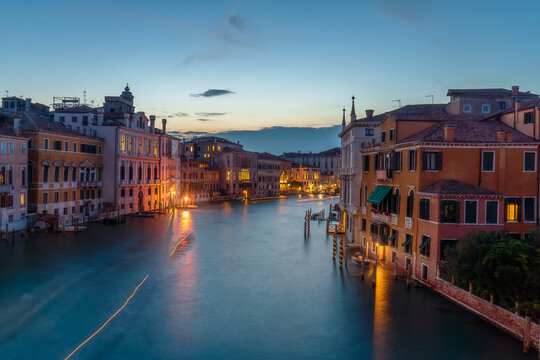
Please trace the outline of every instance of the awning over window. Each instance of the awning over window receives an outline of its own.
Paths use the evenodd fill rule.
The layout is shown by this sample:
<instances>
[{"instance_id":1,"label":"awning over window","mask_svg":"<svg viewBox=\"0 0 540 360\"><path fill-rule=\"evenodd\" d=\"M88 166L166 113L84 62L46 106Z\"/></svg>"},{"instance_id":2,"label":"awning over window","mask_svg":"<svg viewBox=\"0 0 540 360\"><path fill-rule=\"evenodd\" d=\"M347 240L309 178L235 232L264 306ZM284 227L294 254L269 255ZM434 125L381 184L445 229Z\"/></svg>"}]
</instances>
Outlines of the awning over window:
<instances>
[{"instance_id":1,"label":"awning over window","mask_svg":"<svg viewBox=\"0 0 540 360\"><path fill-rule=\"evenodd\" d=\"M421 250L425 248L429 243L430 239L429 238L425 238L419 248Z\"/></svg>"},{"instance_id":2,"label":"awning over window","mask_svg":"<svg viewBox=\"0 0 540 360\"><path fill-rule=\"evenodd\" d=\"M407 237L406 240L401 246L406 247L410 244L411 240L411 238L409 237Z\"/></svg>"},{"instance_id":3,"label":"awning over window","mask_svg":"<svg viewBox=\"0 0 540 360\"><path fill-rule=\"evenodd\" d=\"M389 242L390 240L390 242L395 240L397 233L398 232L394 232L388 239Z\"/></svg>"},{"instance_id":4,"label":"awning over window","mask_svg":"<svg viewBox=\"0 0 540 360\"><path fill-rule=\"evenodd\" d=\"M390 186L378 185L368 198L367 201L375 204L380 204L382 201L387 195L391 190L393 188Z\"/></svg>"}]
</instances>

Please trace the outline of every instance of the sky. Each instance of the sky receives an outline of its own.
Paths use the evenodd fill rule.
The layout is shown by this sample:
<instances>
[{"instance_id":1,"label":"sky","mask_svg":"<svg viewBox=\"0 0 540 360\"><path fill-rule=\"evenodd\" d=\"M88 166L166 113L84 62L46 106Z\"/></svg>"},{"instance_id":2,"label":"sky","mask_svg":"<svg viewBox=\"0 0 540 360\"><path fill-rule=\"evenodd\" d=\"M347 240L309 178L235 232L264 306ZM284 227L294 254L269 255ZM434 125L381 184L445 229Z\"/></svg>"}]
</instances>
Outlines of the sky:
<instances>
[{"instance_id":1,"label":"sky","mask_svg":"<svg viewBox=\"0 0 540 360\"><path fill-rule=\"evenodd\" d=\"M277 0L211 1L146 1L55 1L30 0L4 2L0 14L0 31L3 36L0 48L0 94L20 95L50 105L54 96L82 96L86 90L87 103L102 104L105 95L119 95L127 82L134 94L136 110L168 119L168 129L180 132L222 132L259 129L267 127L328 127L340 124L343 106L350 112L351 96L355 94L357 114L361 116L365 109L374 109L376 113L389 110L398 104L429 103L432 95L435 102L447 102L447 88L475 88L520 86L521 90L540 91L540 49L536 45L540 32L537 18L540 8L539 1L429 1L421 0L337 1L281 1Z\"/></svg>"}]
</instances>

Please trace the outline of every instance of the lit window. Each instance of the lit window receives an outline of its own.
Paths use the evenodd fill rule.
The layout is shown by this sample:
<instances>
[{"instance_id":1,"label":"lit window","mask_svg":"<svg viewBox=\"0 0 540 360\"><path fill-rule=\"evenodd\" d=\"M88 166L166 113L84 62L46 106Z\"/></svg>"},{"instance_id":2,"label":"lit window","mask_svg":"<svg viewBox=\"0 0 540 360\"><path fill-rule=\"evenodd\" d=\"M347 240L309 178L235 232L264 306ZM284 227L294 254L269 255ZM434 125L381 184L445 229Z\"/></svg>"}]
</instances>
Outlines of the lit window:
<instances>
[{"instance_id":1,"label":"lit window","mask_svg":"<svg viewBox=\"0 0 540 360\"><path fill-rule=\"evenodd\" d=\"M154 155L157 156L158 151L157 147L157 143L158 142L154 141Z\"/></svg>"},{"instance_id":2,"label":"lit window","mask_svg":"<svg viewBox=\"0 0 540 360\"><path fill-rule=\"evenodd\" d=\"M129 151L132 152L133 150L133 139L131 135L129 138Z\"/></svg>"},{"instance_id":3,"label":"lit window","mask_svg":"<svg viewBox=\"0 0 540 360\"><path fill-rule=\"evenodd\" d=\"M245 180L249 180L250 178L249 174L249 170L247 169L242 169L239 173L239 179L240 181Z\"/></svg>"},{"instance_id":4,"label":"lit window","mask_svg":"<svg viewBox=\"0 0 540 360\"><path fill-rule=\"evenodd\" d=\"M139 138L138 146L138 150L139 154L142 153L142 138Z\"/></svg>"},{"instance_id":5,"label":"lit window","mask_svg":"<svg viewBox=\"0 0 540 360\"><path fill-rule=\"evenodd\" d=\"M121 137L121 151L125 151L126 149L125 138L125 134L122 134Z\"/></svg>"},{"instance_id":6,"label":"lit window","mask_svg":"<svg viewBox=\"0 0 540 360\"><path fill-rule=\"evenodd\" d=\"M230 177L231 173L230 171L227 171L226 178L227 181L230 181Z\"/></svg>"},{"instance_id":7,"label":"lit window","mask_svg":"<svg viewBox=\"0 0 540 360\"><path fill-rule=\"evenodd\" d=\"M25 194L21 194L21 200L20 198L21 204L21 205L25 205Z\"/></svg>"},{"instance_id":8,"label":"lit window","mask_svg":"<svg viewBox=\"0 0 540 360\"><path fill-rule=\"evenodd\" d=\"M517 221L518 219L518 205L514 203L508 203L507 206L507 221Z\"/></svg>"}]
</instances>

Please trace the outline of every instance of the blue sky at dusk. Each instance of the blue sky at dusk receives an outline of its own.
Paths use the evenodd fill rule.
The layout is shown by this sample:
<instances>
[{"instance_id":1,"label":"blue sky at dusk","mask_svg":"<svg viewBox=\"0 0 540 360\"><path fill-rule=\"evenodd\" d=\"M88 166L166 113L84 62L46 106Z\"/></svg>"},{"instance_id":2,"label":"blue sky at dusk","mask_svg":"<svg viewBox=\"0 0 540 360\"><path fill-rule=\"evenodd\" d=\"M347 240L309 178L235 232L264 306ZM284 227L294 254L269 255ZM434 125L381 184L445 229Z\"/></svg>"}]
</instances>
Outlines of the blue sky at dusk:
<instances>
[{"instance_id":1,"label":"blue sky at dusk","mask_svg":"<svg viewBox=\"0 0 540 360\"><path fill-rule=\"evenodd\" d=\"M357 113L371 107L377 112L391 109L395 98L404 104L432 102L425 96L433 94L436 102L446 102L446 88L501 87L520 85L522 90L540 91L540 51L536 45L540 30L537 19L540 3L536 1L505 2L497 1L231 1L87 1L15 1L2 3L0 29L2 34L0 90L50 105L53 96L80 96L86 91L88 100L101 104L105 95L119 95L127 81L133 91L137 110L169 119L169 128L184 131L216 131L254 129L271 126L306 126L319 127L339 124L343 105L350 111L350 96L354 93L357 99Z\"/></svg>"}]
</instances>

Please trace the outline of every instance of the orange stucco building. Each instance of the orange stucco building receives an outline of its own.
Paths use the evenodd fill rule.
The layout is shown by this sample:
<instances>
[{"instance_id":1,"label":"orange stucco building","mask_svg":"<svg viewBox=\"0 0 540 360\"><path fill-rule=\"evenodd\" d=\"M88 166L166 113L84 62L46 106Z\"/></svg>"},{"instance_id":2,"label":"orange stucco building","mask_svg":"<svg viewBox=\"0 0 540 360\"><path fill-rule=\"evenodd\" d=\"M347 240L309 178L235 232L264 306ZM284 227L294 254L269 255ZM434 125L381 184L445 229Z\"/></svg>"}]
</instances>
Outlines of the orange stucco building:
<instances>
[{"instance_id":1,"label":"orange stucco building","mask_svg":"<svg viewBox=\"0 0 540 360\"><path fill-rule=\"evenodd\" d=\"M474 230L506 230L517 237L523 237L538 225L538 141L499 121L479 122L471 116L440 114L427 116L387 116L381 126L381 136L377 144L361 150L363 169L360 193L361 213L359 221L351 226L361 226L360 248L369 256L375 256L382 261L395 264L399 272L409 272L414 277L427 283L434 282L438 274L438 265L444 257L444 249L454 244L457 239Z\"/></svg>"}]
</instances>

